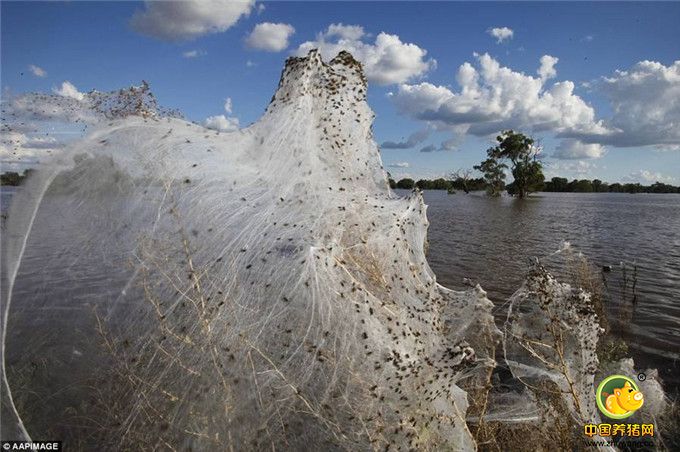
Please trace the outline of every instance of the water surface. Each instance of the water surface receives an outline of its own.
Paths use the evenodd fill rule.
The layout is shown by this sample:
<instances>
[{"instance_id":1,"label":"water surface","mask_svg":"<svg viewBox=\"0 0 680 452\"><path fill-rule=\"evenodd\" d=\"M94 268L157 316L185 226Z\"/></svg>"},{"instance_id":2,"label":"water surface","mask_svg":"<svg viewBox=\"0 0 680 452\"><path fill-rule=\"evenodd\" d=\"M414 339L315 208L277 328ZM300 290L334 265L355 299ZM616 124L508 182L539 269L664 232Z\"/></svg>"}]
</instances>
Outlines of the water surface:
<instances>
[{"instance_id":1,"label":"water surface","mask_svg":"<svg viewBox=\"0 0 680 452\"><path fill-rule=\"evenodd\" d=\"M606 309L614 322L615 334L627 341L637 365L658 367L668 389L678 392L680 379L680 194L623 194L539 193L523 201L507 197L489 198L482 193L448 195L445 191L426 191L424 195L430 224L428 260L440 283L451 288L464 288L463 278L469 278L481 284L495 304L497 317L502 320L505 315L504 302L521 284L532 257L542 258L555 252L563 241L567 241L600 268L606 265L612 266L612 272L604 274L611 297ZM620 294L623 275L620 262L627 263L628 301L624 303ZM631 303L632 266L637 266L636 303ZM557 265L557 259L547 259L548 264ZM398 194L407 195L408 191L398 190Z\"/></svg>"},{"instance_id":2,"label":"water surface","mask_svg":"<svg viewBox=\"0 0 680 452\"><path fill-rule=\"evenodd\" d=\"M658 368L668 390L677 394L680 384L680 194L595 194L541 193L524 200L508 198L488 198L482 193L448 195L445 191L428 191L423 194L428 207L429 231L429 262L440 283L454 289L465 288L464 277L480 283L496 306L496 316L500 323L504 319L507 298L521 286L531 258L543 258L548 266L559 273L561 260L546 257L554 253L564 240L570 242L573 248L582 252L598 267L612 266L612 272L604 274L611 296L607 306L614 334L626 341L638 366ZM51 299L69 300L68 306L53 306L46 299L34 304L40 309L24 313L24 322L19 321L21 315L13 309L14 322L10 327L13 338L31 336L30 331L41 327L53 331L59 338L50 338L53 350L60 344L71 354L71 334L76 333L69 310L78 311L85 304L92 306L118 299L121 281L125 281L123 257L106 256L112 267L81 261L77 256L55 256L50 246L72 235L75 231L94 225L74 225L50 230L51 237L31 237L31 252L25 255L14 292L15 299L32 299L39 288L51 285ZM629 283L633 264L637 269L635 303L630 302L630 287L627 301L623 301L620 292L623 273L620 262L627 263ZM25 359L26 341L19 346L14 342L15 347L9 347L7 359L14 360ZM14 189L3 187L0 192L3 216ZM59 212L42 212L35 223L50 223ZM85 278L95 287L81 287L74 283ZM91 275L94 268L106 268L105 274ZM408 195L410 191L398 190L399 195Z\"/></svg>"}]
</instances>

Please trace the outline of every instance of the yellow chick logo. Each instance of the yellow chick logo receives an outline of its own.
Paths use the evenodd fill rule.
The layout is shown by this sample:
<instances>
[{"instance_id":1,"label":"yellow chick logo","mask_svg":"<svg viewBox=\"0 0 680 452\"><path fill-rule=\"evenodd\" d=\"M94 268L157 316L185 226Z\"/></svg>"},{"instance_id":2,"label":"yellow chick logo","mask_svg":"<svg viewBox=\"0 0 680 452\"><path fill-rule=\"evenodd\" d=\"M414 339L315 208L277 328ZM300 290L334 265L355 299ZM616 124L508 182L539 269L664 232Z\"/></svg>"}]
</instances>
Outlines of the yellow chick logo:
<instances>
[{"instance_id":1,"label":"yellow chick logo","mask_svg":"<svg viewBox=\"0 0 680 452\"><path fill-rule=\"evenodd\" d=\"M598 407L603 414L610 418L617 419L622 419L631 416L636 410L640 409L644 402L644 397L633 380L627 377L620 375L613 375L603 380L598 387L597 394L597 403Z\"/></svg>"}]
</instances>

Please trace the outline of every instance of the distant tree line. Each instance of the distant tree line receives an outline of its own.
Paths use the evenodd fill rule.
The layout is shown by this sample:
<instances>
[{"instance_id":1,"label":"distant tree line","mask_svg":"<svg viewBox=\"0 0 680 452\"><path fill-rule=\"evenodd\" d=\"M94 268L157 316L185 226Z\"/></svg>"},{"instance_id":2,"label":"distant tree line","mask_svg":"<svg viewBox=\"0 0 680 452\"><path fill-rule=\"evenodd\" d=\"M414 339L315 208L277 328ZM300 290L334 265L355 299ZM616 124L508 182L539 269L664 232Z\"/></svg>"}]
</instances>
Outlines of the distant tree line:
<instances>
[{"instance_id":1,"label":"distant tree line","mask_svg":"<svg viewBox=\"0 0 680 452\"><path fill-rule=\"evenodd\" d=\"M568 179L560 177L554 177L549 181L545 182L542 191L551 192L599 193L603 192L630 193L680 193L680 187L659 182L646 186L639 183L615 183L609 184L598 179L591 180L585 179L568 181Z\"/></svg>"},{"instance_id":2,"label":"distant tree line","mask_svg":"<svg viewBox=\"0 0 680 452\"><path fill-rule=\"evenodd\" d=\"M410 189L418 188L421 190L443 190L454 191L458 190L463 191L477 191L486 189L486 183L483 178L469 179L462 177L458 177L450 179L440 178L434 180L420 179L416 181L410 178L406 178L396 181L390 178L389 180L391 188Z\"/></svg>"},{"instance_id":3,"label":"distant tree line","mask_svg":"<svg viewBox=\"0 0 680 452\"><path fill-rule=\"evenodd\" d=\"M30 174L34 170L30 169L26 169L22 174L15 172L7 172L0 174L0 186L17 186L21 184Z\"/></svg>"},{"instance_id":4,"label":"distant tree line","mask_svg":"<svg viewBox=\"0 0 680 452\"><path fill-rule=\"evenodd\" d=\"M396 182L390 176L389 180L391 188L412 189L416 187L422 190L447 190L452 193L459 189L466 192L485 190L489 196L500 196L504 189L511 195L523 198L535 191L553 192L598 193L606 192L629 193L680 193L680 187L658 182L645 187L639 183L615 183L609 184L598 179L591 180L585 179L569 181L565 178L554 177L549 181L545 181L542 164L538 157L542 150L533 138L512 130L504 130L496 137L497 145L486 150L487 158L473 168L483 174L482 178L472 179L469 171L457 171L448 178L440 178L433 180L421 179L417 181L407 177ZM507 168L511 171L514 181L506 185L505 181Z\"/></svg>"},{"instance_id":5,"label":"distant tree line","mask_svg":"<svg viewBox=\"0 0 680 452\"><path fill-rule=\"evenodd\" d=\"M620 193L680 193L680 186L675 186L659 182L649 185L642 185L638 183L608 183L597 179L591 180L585 179L568 181L568 178L554 177L550 181L546 181L537 191L552 192L595 193L605 193L609 192ZM421 179L416 181L410 178L406 178L396 181L390 178L390 188L410 189L417 188L424 190L459 190L463 191L466 184L469 191L479 191L492 189L484 178L480 178L465 180L461 177L451 181L444 178L432 180Z\"/></svg>"},{"instance_id":6,"label":"distant tree line","mask_svg":"<svg viewBox=\"0 0 680 452\"><path fill-rule=\"evenodd\" d=\"M566 178L554 176L551 180L543 182L540 186L534 185L534 191L553 192L596 193L680 193L680 186L675 186L659 182L649 185L642 185L638 183L609 183L596 179L592 180L584 179L570 181ZM392 189L446 190L451 192L460 191L468 192L473 191L497 192L499 188L493 179L488 180L484 177L470 178L469 172L463 173L459 172L452 173L449 178L438 178L433 180L404 178L396 181L389 175L389 184ZM26 169L23 173L13 172L7 172L0 174L0 186L19 186L31 173L33 169ZM512 184L507 186L512 195Z\"/></svg>"}]
</instances>

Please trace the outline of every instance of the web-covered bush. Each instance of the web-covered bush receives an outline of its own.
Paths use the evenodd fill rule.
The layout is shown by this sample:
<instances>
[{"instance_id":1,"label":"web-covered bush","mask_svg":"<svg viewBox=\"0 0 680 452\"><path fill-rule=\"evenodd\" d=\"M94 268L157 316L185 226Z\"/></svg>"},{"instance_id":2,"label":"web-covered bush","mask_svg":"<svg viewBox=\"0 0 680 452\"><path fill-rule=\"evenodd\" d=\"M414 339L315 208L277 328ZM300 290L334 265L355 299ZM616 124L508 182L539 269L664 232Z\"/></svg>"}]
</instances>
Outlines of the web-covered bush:
<instances>
[{"instance_id":1,"label":"web-covered bush","mask_svg":"<svg viewBox=\"0 0 680 452\"><path fill-rule=\"evenodd\" d=\"M225 135L185 121L153 113L156 104L147 87L122 91L111 98L92 93L87 98L99 119L86 137L43 166L15 199L10 216L6 257L11 300L8 337L9 383L27 431L111 449L165 448L270 449L274 443L293 450L312 449L437 448L472 449L476 446L465 422L468 400L462 385L484 380L493 364L492 352L496 334L489 301L479 288L456 293L439 286L425 259L426 207L419 193L402 199L390 191L371 132L372 113L365 101L367 85L359 63L345 52L326 64L315 51L305 58L289 58L278 89L262 120L245 129ZM42 285L27 290L30 272L40 272ZM69 318L54 316L43 323L45 313L69 309ZM45 397L54 400L47 409L38 409ZM48 256L39 240L49 238Z\"/></svg>"}]
</instances>

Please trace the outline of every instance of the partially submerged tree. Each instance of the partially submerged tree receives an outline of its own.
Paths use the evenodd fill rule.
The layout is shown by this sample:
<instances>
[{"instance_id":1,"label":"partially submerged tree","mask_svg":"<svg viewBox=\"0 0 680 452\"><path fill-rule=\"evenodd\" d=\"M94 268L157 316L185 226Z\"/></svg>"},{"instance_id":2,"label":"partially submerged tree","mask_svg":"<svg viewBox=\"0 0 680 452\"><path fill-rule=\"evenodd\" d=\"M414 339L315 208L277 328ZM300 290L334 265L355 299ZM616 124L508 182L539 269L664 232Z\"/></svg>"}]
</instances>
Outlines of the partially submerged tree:
<instances>
[{"instance_id":1,"label":"partially submerged tree","mask_svg":"<svg viewBox=\"0 0 680 452\"><path fill-rule=\"evenodd\" d=\"M496 159L489 157L478 165L475 165L473 168L483 173L485 182L487 183L487 193L491 196L500 196L502 191L505 187L505 179L506 175L504 171L508 166Z\"/></svg>"},{"instance_id":2,"label":"partially submerged tree","mask_svg":"<svg viewBox=\"0 0 680 452\"><path fill-rule=\"evenodd\" d=\"M459 186L460 186L467 195L470 191L469 182L471 178L471 170L466 170L460 169L451 173L449 177L453 181Z\"/></svg>"},{"instance_id":3,"label":"partially submerged tree","mask_svg":"<svg viewBox=\"0 0 680 452\"><path fill-rule=\"evenodd\" d=\"M509 193L518 195L519 198L524 198L530 193L541 189L544 181L544 176L542 172L542 164L537 158L540 151L540 147L535 145L534 139L521 133L517 133L511 130L503 131L497 138L498 145L487 150L488 158L499 161L505 159L511 161L511 168L514 182L507 187Z\"/></svg>"}]
</instances>

